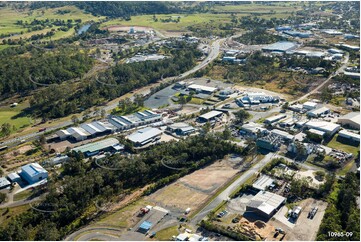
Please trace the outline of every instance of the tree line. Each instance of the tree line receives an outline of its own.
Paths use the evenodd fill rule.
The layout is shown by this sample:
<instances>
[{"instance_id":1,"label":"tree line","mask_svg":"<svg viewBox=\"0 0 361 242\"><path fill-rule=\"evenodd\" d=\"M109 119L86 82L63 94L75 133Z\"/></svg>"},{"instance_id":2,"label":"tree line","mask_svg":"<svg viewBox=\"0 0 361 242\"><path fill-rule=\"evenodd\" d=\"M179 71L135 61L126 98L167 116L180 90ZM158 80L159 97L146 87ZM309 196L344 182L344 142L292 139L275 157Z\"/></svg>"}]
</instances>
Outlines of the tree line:
<instances>
[{"instance_id":1,"label":"tree line","mask_svg":"<svg viewBox=\"0 0 361 242\"><path fill-rule=\"evenodd\" d=\"M152 191L158 188L167 182L171 182L176 177L187 174L204 166L208 165L230 153L242 153L242 149L214 134L208 134L190 137L185 140L163 143L139 154L128 158L117 154L110 157L102 163L102 167L109 167L113 169L103 169L93 160L85 163L81 153L70 153L71 160L64 164L64 171L57 177L50 177L48 184L48 194L43 202L39 204L36 208L40 210L50 210L55 212L41 212L31 209L11 219L9 223L0 225L0 240L62 240L66 235L92 220L101 213L100 211L94 215L86 212L89 208L94 206L94 201L101 205L103 201L108 201L117 196L152 183L158 185ZM165 167L162 162L174 167L185 168L181 172Z\"/></svg>"},{"instance_id":2,"label":"tree line","mask_svg":"<svg viewBox=\"0 0 361 242\"><path fill-rule=\"evenodd\" d=\"M325 241L335 240L348 241L346 240L355 241L360 241L360 210L356 200L360 195L359 193L360 189L359 184L360 182L359 175L351 172L346 174L345 179L334 184L332 193L327 200L329 204L326 210L317 236L317 240ZM329 232L341 232L345 234L351 232L353 236L330 236Z\"/></svg>"}]
</instances>

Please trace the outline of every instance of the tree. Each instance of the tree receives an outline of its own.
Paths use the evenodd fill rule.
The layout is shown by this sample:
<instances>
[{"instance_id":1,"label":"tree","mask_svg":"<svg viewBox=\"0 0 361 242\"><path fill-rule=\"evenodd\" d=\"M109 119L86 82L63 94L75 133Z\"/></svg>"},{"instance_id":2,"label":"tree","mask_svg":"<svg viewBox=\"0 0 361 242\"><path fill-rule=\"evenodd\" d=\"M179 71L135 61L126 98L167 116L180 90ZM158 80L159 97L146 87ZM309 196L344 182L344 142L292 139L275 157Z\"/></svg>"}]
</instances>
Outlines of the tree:
<instances>
[{"instance_id":1,"label":"tree","mask_svg":"<svg viewBox=\"0 0 361 242\"><path fill-rule=\"evenodd\" d=\"M323 102L330 101L332 98L332 93L328 88L324 88L321 93L321 99Z\"/></svg>"},{"instance_id":2,"label":"tree","mask_svg":"<svg viewBox=\"0 0 361 242\"><path fill-rule=\"evenodd\" d=\"M0 204L4 202L6 199L6 194L2 193L0 193Z\"/></svg>"},{"instance_id":3,"label":"tree","mask_svg":"<svg viewBox=\"0 0 361 242\"><path fill-rule=\"evenodd\" d=\"M71 119L73 123L74 124L78 124L79 122L79 120L77 116L75 115L74 114L71 118Z\"/></svg>"},{"instance_id":4,"label":"tree","mask_svg":"<svg viewBox=\"0 0 361 242\"><path fill-rule=\"evenodd\" d=\"M4 123L3 125L2 123L1 130L1 136L9 136L11 132L11 125L8 123Z\"/></svg>"},{"instance_id":5,"label":"tree","mask_svg":"<svg viewBox=\"0 0 361 242\"><path fill-rule=\"evenodd\" d=\"M247 120L250 116L251 115L247 112L243 110L239 110L238 112L234 113L234 114L236 118L236 123L238 123L243 124L245 120Z\"/></svg>"},{"instance_id":6,"label":"tree","mask_svg":"<svg viewBox=\"0 0 361 242\"><path fill-rule=\"evenodd\" d=\"M101 111L101 118L105 118L106 116L106 112L103 108Z\"/></svg>"},{"instance_id":7,"label":"tree","mask_svg":"<svg viewBox=\"0 0 361 242\"><path fill-rule=\"evenodd\" d=\"M230 139L232 136L231 130L230 129L228 125L226 125L223 132L222 133L222 138L226 140Z\"/></svg>"}]
</instances>

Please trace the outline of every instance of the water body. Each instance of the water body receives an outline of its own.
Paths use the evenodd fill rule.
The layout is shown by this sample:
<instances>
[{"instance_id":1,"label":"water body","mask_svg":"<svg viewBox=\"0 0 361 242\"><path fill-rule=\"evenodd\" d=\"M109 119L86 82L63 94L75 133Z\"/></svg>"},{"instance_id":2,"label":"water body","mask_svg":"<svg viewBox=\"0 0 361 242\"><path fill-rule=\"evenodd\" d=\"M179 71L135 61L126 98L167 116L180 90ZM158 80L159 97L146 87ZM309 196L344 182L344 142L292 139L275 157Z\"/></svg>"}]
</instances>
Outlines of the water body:
<instances>
[{"instance_id":1,"label":"water body","mask_svg":"<svg viewBox=\"0 0 361 242\"><path fill-rule=\"evenodd\" d=\"M92 24L87 24L85 25L84 25L80 28L79 29L77 33L79 35L84 33L89 29Z\"/></svg>"}]
</instances>

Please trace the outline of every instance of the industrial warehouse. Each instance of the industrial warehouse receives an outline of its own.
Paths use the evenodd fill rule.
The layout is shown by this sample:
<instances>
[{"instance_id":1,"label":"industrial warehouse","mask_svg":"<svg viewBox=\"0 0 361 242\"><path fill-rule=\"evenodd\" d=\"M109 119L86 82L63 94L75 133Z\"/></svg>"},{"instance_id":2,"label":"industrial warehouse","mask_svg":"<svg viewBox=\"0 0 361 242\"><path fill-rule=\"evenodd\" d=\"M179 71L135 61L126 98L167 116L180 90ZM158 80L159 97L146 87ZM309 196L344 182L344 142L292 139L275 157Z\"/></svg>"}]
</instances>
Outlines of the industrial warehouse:
<instances>
[{"instance_id":1,"label":"industrial warehouse","mask_svg":"<svg viewBox=\"0 0 361 242\"><path fill-rule=\"evenodd\" d=\"M272 217L282 205L286 202L286 198L276 194L270 192L264 191L259 191L251 200L247 205L246 208L246 212L251 213L255 213L262 217L268 219Z\"/></svg>"},{"instance_id":2,"label":"industrial warehouse","mask_svg":"<svg viewBox=\"0 0 361 242\"><path fill-rule=\"evenodd\" d=\"M118 140L115 138L108 138L103 140L83 145L72 149L72 151L76 152L80 152L84 154L86 157L90 157L98 154L101 152L107 152L105 151L114 152L118 152L124 149L124 146L120 144Z\"/></svg>"},{"instance_id":3,"label":"industrial warehouse","mask_svg":"<svg viewBox=\"0 0 361 242\"><path fill-rule=\"evenodd\" d=\"M161 130L157 128L147 127L148 128L144 128L137 131L128 136L127 139L132 142L135 146L141 147L150 143L152 143L160 139L162 132Z\"/></svg>"}]
</instances>

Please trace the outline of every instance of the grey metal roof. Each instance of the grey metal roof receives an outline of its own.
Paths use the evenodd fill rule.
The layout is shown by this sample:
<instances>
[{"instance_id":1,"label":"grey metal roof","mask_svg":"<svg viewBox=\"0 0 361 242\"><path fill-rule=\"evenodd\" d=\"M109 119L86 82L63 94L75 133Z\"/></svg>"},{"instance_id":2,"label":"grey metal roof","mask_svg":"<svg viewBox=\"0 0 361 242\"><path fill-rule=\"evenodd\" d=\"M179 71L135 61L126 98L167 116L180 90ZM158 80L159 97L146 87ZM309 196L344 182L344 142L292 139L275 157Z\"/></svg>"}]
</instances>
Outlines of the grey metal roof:
<instances>
[{"instance_id":1,"label":"grey metal roof","mask_svg":"<svg viewBox=\"0 0 361 242\"><path fill-rule=\"evenodd\" d=\"M113 138L108 138L103 140L87 144L71 149L76 152L78 152L79 151L83 153L88 152L93 152L101 150L114 146L119 145L119 141L117 139Z\"/></svg>"},{"instance_id":2,"label":"grey metal roof","mask_svg":"<svg viewBox=\"0 0 361 242\"><path fill-rule=\"evenodd\" d=\"M1 177L0 180L0 187L2 187L9 186L11 184L5 177Z\"/></svg>"},{"instance_id":3,"label":"grey metal roof","mask_svg":"<svg viewBox=\"0 0 361 242\"><path fill-rule=\"evenodd\" d=\"M293 49L297 47L297 44L293 42L281 41L280 41L262 48L263 50L274 51L281 51L285 52Z\"/></svg>"},{"instance_id":4,"label":"grey metal roof","mask_svg":"<svg viewBox=\"0 0 361 242\"><path fill-rule=\"evenodd\" d=\"M162 132L161 130L157 128L147 127L148 128L144 128L137 131L128 136L128 139L133 142L136 143L143 143L148 140L157 136L161 134Z\"/></svg>"}]
</instances>

